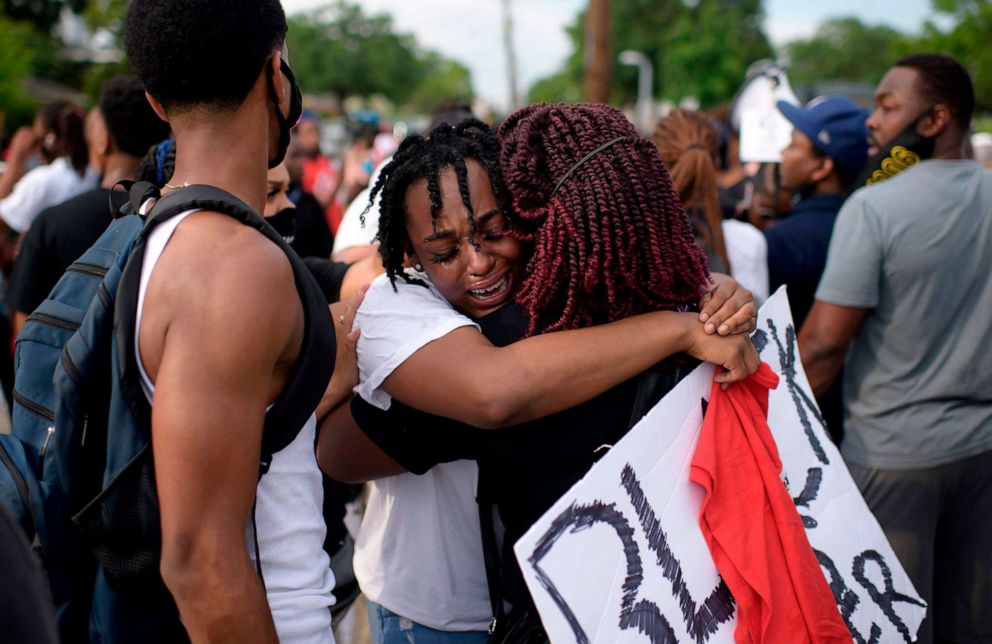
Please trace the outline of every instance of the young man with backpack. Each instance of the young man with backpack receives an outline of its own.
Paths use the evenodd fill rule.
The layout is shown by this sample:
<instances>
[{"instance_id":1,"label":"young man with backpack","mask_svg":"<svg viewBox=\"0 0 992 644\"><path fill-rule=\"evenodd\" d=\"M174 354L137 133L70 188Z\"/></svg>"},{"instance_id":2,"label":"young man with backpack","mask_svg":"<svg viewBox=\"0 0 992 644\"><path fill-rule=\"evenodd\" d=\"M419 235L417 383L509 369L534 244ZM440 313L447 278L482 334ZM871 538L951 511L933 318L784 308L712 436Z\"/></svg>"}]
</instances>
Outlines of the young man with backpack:
<instances>
[{"instance_id":1,"label":"young man with backpack","mask_svg":"<svg viewBox=\"0 0 992 644\"><path fill-rule=\"evenodd\" d=\"M151 401L152 449L161 520L161 575L177 604L185 629L194 641L331 642L330 615L333 581L322 546L321 479L314 455L315 422L312 415L289 445L260 465L267 411L291 381L298 362L316 350L305 341L320 319L309 321L288 256L269 239L227 215L205 208L182 213L159 225L148 238L137 305L136 345L143 388ZM301 106L283 42L287 27L279 0L263 0L246 5L234 0L133 0L125 21L125 50L156 112L172 126L177 148L175 172L166 190L179 192L189 184L221 188L261 213L266 199L266 169L281 162ZM325 358L333 361L333 346L326 348ZM155 215L154 201L141 206Z\"/></svg>"}]
</instances>

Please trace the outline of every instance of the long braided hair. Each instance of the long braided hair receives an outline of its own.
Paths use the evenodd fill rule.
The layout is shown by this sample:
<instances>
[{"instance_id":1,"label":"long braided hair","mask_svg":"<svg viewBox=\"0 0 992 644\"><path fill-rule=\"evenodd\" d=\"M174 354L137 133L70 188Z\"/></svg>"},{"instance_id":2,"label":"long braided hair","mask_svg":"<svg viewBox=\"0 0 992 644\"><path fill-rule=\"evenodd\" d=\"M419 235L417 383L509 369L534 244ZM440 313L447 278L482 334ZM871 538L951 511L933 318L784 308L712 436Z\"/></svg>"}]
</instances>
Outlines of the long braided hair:
<instances>
[{"instance_id":1,"label":"long braided hair","mask_svg":"<svg viewBox=\"0 0 992 644\"><path fill-rule=\"evenodd\" d=\"M394 286L397 275L409 283L421 283L404 272L404 263L408 246L405 211L405 198L408 187L415 182L426 177L431 207L432 223L436 225L436 218L442 207L439 179L441 171L451 166L455 171L462 201L468 213L471 240L475 231L474 213L470 201L465 159L473 159L484 167L489 177L497 202L501 202L501 190L497 175L498 145L496 137L486 124L476 119L467 119L454 126L443 123L430 132L428 137L417 135L406 138L399 147L392 160L384 167L371 191L368 209L375 201L377 195L381 195L379 226L376 238L385 271ZM364 226L364 212L361 220Z\"/></svg>"},{"instance_id":2,"label":"long braided hair","mask_svg":"<svg viewBox=\"0 0 992 644\"><path fill-rule=\"evenodd\" d=\"M501 145L500 170L516 214L531 230L532 254L517 301L527 310L532 334L540 321L549 322L544 331L571 329L618 320L652 310L671 309L697 302L710 282L705 255L694 242L692 229L655 146L640 136L621 111L604 105L539 104L525 107L511 115L498 130ZM620 141L586 158L591 152L621 136Z\"/></svg>"},{"instance_id":3,"label":"long braided hair","mask_svg":"<svg viewBox=\"0 0 992 644\"><path fill-rule=\"evenodd\" d=\"M654 133L654 143L658 148L661 159L669 168L673 185L690 216L691 221L704 249L721 260L729 272L731 268L722 231L722 212L720 208L717 178L716 158L720 144L719 133L711 118L698 112L676 109L659 122Z\"/></svg>"}]
</instances>

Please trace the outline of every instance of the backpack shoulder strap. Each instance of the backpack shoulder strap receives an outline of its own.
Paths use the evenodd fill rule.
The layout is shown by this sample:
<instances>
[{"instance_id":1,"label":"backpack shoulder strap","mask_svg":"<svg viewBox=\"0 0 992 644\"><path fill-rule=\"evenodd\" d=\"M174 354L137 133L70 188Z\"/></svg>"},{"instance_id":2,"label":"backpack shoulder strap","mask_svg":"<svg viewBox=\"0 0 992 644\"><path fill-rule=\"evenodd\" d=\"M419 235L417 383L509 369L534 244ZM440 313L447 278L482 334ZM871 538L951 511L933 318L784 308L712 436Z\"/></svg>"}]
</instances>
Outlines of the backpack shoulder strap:
<instances>
[{"instance_id":1,"label":"backpack shoulder strap","mask_svg":"<svg viewBox=\"0 0 992 644\"><path fill-rule=\"evenodd\" d=\"M295 282L304 310L304 335L299 358L284 389L266 415L262 444L261 474L268 470L273 455L292 442L317 405L330 379L334 364L336 343L326 299L304 263L285 241L262 217L234 195L213 186L193 185L169 193L159 198L147 216L142 238L126 268L118 294L121 304L117 309L117 343L125 381L132 383L128 400L145 414L147 405L137 377L137 362L133 338L144 241L157 224L188 210L205 210L225 214L257 230L282 249L292 266ZM150 184L136 183L130 187L131 205L136 213L146 199L156 197L157 189Z\"/></svg>"}]
</instances>

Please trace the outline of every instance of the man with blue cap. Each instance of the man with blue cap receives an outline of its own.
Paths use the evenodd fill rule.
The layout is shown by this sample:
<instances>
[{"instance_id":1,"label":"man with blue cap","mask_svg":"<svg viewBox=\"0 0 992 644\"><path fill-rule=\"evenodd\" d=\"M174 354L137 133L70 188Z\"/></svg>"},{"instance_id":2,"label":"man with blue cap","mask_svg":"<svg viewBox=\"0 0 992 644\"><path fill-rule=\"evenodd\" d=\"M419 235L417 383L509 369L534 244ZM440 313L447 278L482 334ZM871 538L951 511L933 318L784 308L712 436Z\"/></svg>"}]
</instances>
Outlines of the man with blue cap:
<instances>
[{"instance_id":1,"label":"man with blue cap","mask_svg":"<svg viewBox=\"0 0 992 644\"><path fill-rule=\"evenodd\" d=\"M812 305L816 289L823 271L835 219L848 193L867 161L867 110L845 97L825 96L810 101L804 108L784 101L778 101L778 109L794 127L790 144L782 150L780 169L782 188L797 194L800 198L788 215L765 231L768 244L768 260L770 293L782 285L787 285L792 313L797 326L801 325Z\"/></svg>"}]
</instances>

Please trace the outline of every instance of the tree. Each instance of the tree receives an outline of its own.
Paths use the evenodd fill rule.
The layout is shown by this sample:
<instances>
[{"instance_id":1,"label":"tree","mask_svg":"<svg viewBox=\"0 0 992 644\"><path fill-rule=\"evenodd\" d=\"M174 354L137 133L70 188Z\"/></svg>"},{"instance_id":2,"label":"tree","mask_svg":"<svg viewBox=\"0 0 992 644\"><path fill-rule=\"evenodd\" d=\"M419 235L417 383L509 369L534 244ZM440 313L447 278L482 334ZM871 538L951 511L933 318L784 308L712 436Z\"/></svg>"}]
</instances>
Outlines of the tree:
<instances>
[{"instance_id":1,"label":"tree","mask_svg":"<svg viewBox=\"0 0 992 644\"><path fill-rule=\"evenodd\" d=\"M340 1L308 13L291 17L287 39L292 67L304 91L316 93L332 92L341 97L382 95L397 104L411 103L422 108L430 100L436 101L445 96L472 97L471 78L467 68L434 52L420 49L412 35L395 33L390 15L365 16L359 6Z\"/></svg>"},{"instance_id":2,"label":"tree","mask_svg":"<svg viewBox=\"0 0 992 644\"><path fill-rule=\"evenodd\" d=\"M23 92L22 79L30 72L34 56L32 41L34 34L31 27L24 23L11 22L0 15L0 40L3 44L0 48L0 132L3 132L8 123L18 124L26 120L33 110L33 104Z\"/></svg>"},{"instance_id":3,"label":"tree","mask_svg":"<svg viewBox=\"0 0 992 644\"><path fill-rule=\"evenodd\" d=\"M933 9L954 19L955 24L945 32L932 23L928 23L924 29L923 45L927 50L945 53L954 57L966 67L971 75L975 87L976 103L981 111L992 111L992 21L992 4L985 0L933 0Z\"/></svg>"},{"instance_id":4,"label":"tree","mask_svg":"<svg viewBox=\"0 0 992 644\"><path fill-rule=\"evenodd\" d=\"M761 27L762 16L760 0L697 0L691 3L680 0L614 0L611 4L611 22L613 57L626 48L643 52L655 65L654 96L676 100L695 95L705 107L730 99L743 81L747 67L756 60L772 56L772 49ZM581 83L585 33L583 12L566 31L572 43L573 51L563 70L534 84L529 93L530 100L573 100ZM636 99L637 69L615 64L611 82L611 103L630 103Z\"/></svg>"},{"instance_id":5,"label":"tree","mask_svg":"<svg viewBox=\"0 0 992 644\"><path fill-rule=\"evenodd\" d=\"M867 26L855 17L848 17L830 20L822 24L811 38L792 42L786 45L786 52L789 63L790 80L797 85L809 84L826 81L841 81L862 82L875 86L893 62L914 49L917 43L914 38L886 26Z\"/></svg>"},{"instance_id":6,"label":"tree","mask_svg":"<svg viewBox=\"0 0 992 644\"><path fill-rule=\"evenodd\" d=\"M431 113L439 103L447 99L460 99L471 100L474 96L470 70L461 63L447 59L435 52L428 51L423 54L423 60L426 70L425 77L413 93L409 101L410 107L419 113Z\"/></svg>"}]
</instances>

